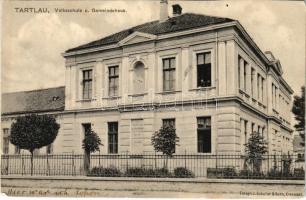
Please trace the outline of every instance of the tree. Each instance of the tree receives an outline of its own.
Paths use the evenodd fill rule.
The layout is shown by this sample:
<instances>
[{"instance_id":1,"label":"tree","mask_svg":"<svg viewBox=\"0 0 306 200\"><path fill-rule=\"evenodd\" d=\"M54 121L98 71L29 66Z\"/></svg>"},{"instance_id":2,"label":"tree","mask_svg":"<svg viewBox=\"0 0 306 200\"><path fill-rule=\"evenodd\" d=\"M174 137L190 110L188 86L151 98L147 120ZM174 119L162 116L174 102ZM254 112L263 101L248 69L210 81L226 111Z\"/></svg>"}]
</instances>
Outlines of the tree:
<instances>
[{"instance_id":1,"label":"tree","mask_svg":"<svg viewBox=\"0 0 306 200\"><path fill-rule=\"evenodd\" d=\"M90 153L93 153L97 151L100 151L100 147L98 146L102 145L101 140L97 134L97 133L90 129L89 130L85 132L85 137L82 142L82 148L84 149L85 153L84 168L86 172L88 172L90 164Z\"/></svg>"},{"instance_id":2,"label":"tree","mask_svg":"<svg viewBox=\"0 0 306 200\"><path fill-rule=\"evenodd\" d=\"M259 174L261 169L261 166L264 154L267 153L267 143L264 139L262 135L256 132L252 132L249 139L247 144L245 144L246 148L245 147L246 157L246 161L250 163L251 164L253 168L253 172L254 172L257 174Z\"/></svg>"},{"instance_id":3,"label":"tree","mask_svg":"<svg viewBox=\"0 0 306 200\"><path fill-rule=\"evenodd\" d=\"M301 96L295 95L294 98L293 104L292 111L295 116L295 119L297 122L298 123L293 126L300 132L300 136L301 136L304 142L305 138L305 86L302 86L301 89ZM305 144L305 142L300 143L304 146Z\"/></svg>"},{"instance_id":4,"label":"tree","mask_svg":"<svg viewBox=\"0 0 306 200\"><path fill-rule=\"evenodd\" d=\"M179 141L179 137L176 134L175 128L174 127L169 125L170 126L162 126L159 131L157 131L152 135L151 139L151 143L153 146L155 151L158 152L162 152L166 157L167 158L165 166L167 166L167 161L169 156L170 158L175 152L175 147Z\"/></svg>"},{"instance_id":5,"label":"tree","mask_svg":"<svg viewBox=\"0 0 306 200\"><path fill-rule=\"evenodd\" d=\"M50 115L39 115L33 114L29 115L17 117L16 122L12 123L11 128L10 142L21 149L29 150L31 154L31 175L33 175L33 153L35 149L39 149L42 147L49 145L53 143L57 136L60 125L56 121L54 117Z\"/></svg>"}]
</instances>

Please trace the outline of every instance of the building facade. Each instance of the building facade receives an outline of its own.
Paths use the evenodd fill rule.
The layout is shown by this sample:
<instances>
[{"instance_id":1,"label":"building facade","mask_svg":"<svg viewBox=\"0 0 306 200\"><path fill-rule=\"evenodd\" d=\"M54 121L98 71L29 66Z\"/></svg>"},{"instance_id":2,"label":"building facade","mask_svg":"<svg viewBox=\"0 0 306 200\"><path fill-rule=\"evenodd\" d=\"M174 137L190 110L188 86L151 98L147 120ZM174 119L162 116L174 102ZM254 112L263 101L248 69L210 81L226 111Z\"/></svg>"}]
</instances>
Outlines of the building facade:
<instances>
[{"instance_id":1,"label":"building facade","mask_svg":"<svg viewBox=\"0 0 306 200\"><path fill-rule=\"evenodd\" d=\"M91 127L100 137L103 144L100 153L106 154L129 153L142 154L154 151L151 142L151 135L164 124L171 124L175 126L177 135L180 139L175 154L187 153L210 154L244 153L246 143L251 133L255 131L263 135L268 144L269 154L292 152L292 131L290 122L291 98L293 91L283 78L281 65L271 52L262 52L237 20L182 12L180 5L173 5L173 16L169 17L167 11L167 1L161 1L160 20L145 23L78 47L70 49L62 54L65 59L65 109L46 111L40 113L55 113L61 126L58 136L53 145L53 153L83 153L81 145L85 130ZM3 131L9 132L8 129L16 114L2 113Z\"/></svg>"}]
</instances>

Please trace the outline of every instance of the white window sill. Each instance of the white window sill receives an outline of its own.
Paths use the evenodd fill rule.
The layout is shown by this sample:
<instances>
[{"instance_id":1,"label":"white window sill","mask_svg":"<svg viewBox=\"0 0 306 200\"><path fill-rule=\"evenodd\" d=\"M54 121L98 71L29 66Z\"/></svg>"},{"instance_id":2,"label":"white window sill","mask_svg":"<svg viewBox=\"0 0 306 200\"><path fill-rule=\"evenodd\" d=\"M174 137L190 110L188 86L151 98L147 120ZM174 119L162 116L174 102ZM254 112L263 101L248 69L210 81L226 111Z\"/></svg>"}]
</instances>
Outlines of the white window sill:
<instances>
[{"instance_id":1,"label":"white window sill","mask_svg":"<svg viewBox=\"0 0 306 200\"><path fill-rule=\"evenodd\" d=\"M140 93L136 94L130 94L127 96L132 97L144 96L148 94L149 93Z\"/></svg>"},{"instance_id":2,"label":"white window sill","mask_svg":"<svg viewBox=\"0 0 306 200\"><path fill-rule=\"evenodd\" d=\"M173 94L181 92L180 90L175 90L173 91L164 91L156 93L157 94L165 95L169 94Z\"/></svg>"},{"instance_id":3,"label":"white window sill","mask_svg":"<svg viewBox=\"0 0 306 200\"><path fill-rule=\"evenodd\" d=\"M207 87L201 87L189 89L189 91L202 91L211 90L217 88L214 86L211 86Z\"/></svg>"},{"instance_id":4,"label":"white window sill","mask_svg":"<svg viewBox=\"0 0 306 200\"><path fill-rule=\"evenodd\" d=\"M102 99L107 100L115 99L119 99L122 97L120 96L111 96L107 97L102 97Z\"/></svg>"}]
</instances>

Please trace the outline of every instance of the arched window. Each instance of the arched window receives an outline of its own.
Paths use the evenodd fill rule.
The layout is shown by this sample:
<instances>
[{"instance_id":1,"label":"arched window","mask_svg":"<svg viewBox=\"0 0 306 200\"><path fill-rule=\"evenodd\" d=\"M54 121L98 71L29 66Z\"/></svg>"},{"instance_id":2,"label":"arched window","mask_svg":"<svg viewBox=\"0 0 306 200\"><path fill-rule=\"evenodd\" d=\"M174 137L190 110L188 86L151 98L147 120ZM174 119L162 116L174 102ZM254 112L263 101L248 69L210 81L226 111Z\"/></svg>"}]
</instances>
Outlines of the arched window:
<instances>
[{"instance_id":1,"label":"arched window","mask_svg":"<svg viewBox=\"0 0 306 200\"><path fill-rule=\"evenodd\" d=\"M144 64L141 62L139 61L135 63L134 67L134 71L133 84L134 94L139 94L144 93L145 89L145 73Z\"/></svg>"}]
</instances>

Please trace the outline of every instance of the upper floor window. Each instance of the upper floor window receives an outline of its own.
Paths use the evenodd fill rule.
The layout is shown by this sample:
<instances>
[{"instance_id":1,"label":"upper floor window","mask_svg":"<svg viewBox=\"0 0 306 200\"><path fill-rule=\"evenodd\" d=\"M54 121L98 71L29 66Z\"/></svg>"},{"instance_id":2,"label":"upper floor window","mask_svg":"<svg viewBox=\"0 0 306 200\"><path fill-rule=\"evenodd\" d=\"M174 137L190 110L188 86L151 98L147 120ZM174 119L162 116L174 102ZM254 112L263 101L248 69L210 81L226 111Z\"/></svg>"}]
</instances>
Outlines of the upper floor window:
<instances>
[{"instance_id":1,"label":"upper floor window","mask_svg":"<svg viewBox=\"0 0 306 200\"><path fill-rule=\"evenodd\" d=\"M111 153L118 153L118 122L109 122L108 125L108 152Z\"/></svg>"},{"instance_id":2,"label":"upper floor window","mask_svg":"<svg viewBox=\"0 0 306 200\"><path fill-rule=\"evenodd\" d=\"M253 98L255 96L254 91L254 86L255 88L254 83L255 69L253 68L251 68L251 94Z\"/></svg>"},{"instance_id":3,"label":"upper floor window","mask_svg":"<svg viewBox=\"0 0 306 200\"><path fill-rule=\"evenodd\" d=\"M264 99L264 90L265 80L262 76L261 79L261 100L263 103Z\"/></svg>"},{"instance_id":4,"label":"upper floor window","mask_svg":"<svg viewBox=\"0 0 306 200\"><path fill-rule=\"evenodd\" d=\"M260 76L261 75L257 74L257 99L260 100L260 83L261 79L260 81Z\"/></svg>"},{"instance_id":5,"label":"upper floor window","mask_svg":"<svg viewBox=\"0 0 306 200\"><path fill-rule=\"evenodd\" d=\"M211 153L211 118L209 117L201 117L197 118L197 134L198 152L201 153Z\"/></svg>"},{"instance_id":6,"label":"upper floor window","mask_svg":"<svg viewBox=\"0 0 306 200\"><path fill-rule=\"evenodd\" d=\"M175 89L175 58L166 58L164 59L163 60L163 90L166 91L174 91Z\"/></svg>"},{"instance_id":7,"label":"upper floor window","mask_svg":"<svg viewBox=\"0 0 306 200\"><path fill-rule=\"evenodd\" d=\"M210 52L207 52L203 53L198 53L197 56L197 87L207 87L211 86L211 54Z\"/></svg>"},{"instance_id":8,"label":"upper floor window","mask_svg":"<svg viewBox=\"0 0 306 200\"><path fill-rule=\"evenodd\" d=\"M112 66L108 68L109 70L109 96L118 96L119 84L119 66Z\"/></svg>"},{"instance_id":9,"label":"upper floor window","mask_svg":"<svg viewBox=\"0 0 306 200\"><path fill-rule=\"evenodd\" d=\"M244 86L242 87L244 87L244 91L247 91L247 63L245 60L243 63L244 74L243 75L244 79L243 77L244 82Z\"/></svg>"},{"instance_id":10,"label":"upper floor window","mask_svg":"<svg viewBox=\"0 0 306 200\"><path fill-rule=\"evenodd\" d=\"M144 93L145 87L145 71L144 64L141 62L137 62L134 67L134 73L133 82L134 92L135 94L139 94Z\"/></svg>"},{"instance_id":11,"label":"upper floor window","mask_svg":"<svg viewBox=\"0 0 306 200\"><path fill-rule=\"evenodd\" d=\"M8 128L4 128L3 131L3 147L2 145L3 149L3 154L8 154L9 152L9 130Z\"/></svg>"},{"instance_id":12,"label":"upper floor window","mask_svg":"<svg viewBox=\"0 0 306 200\"><path fill-rule=\"evenodd\" d=\"M83 70L83 99L91 99L92 97L92 70Z\"/></svg>"}]
</instances>

